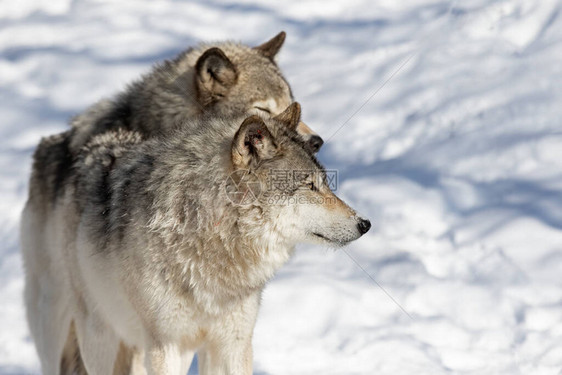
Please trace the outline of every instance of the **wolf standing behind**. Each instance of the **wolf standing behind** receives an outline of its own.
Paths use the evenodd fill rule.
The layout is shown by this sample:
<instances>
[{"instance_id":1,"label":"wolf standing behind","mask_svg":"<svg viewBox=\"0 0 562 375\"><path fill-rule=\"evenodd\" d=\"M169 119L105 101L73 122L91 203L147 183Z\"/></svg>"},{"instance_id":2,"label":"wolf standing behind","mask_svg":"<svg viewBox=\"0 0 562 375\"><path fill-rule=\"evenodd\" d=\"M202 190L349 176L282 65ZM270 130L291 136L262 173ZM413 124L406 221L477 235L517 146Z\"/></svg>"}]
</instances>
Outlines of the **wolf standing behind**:
<instances>
[{"instance_id":1,"label":"wolf standing behind","mask_svg":"<svg viewBox=\"0 0 562 375\"><path fill-rule=\"evenodd\" d=\"M251 340L262 289L277 269L287 261L299 241L339 246L357 239L369 229L370 223L333 195L326 183L325 172L313 155L304 148L302 139L295 131L300 119L300 106L294 104L274 119L263 119L257 116L225 119L203 118L192 122L190 132L180 130L167 140L143 141L136 133L124 131L97 136L81 153L63 197L56 202L50 228L53 242L48 250L61 265L60 288L68 292L70 309L60 319L73 321L83 360L90 375L111 375L119 341L144 350L148 374L182 374L197 349L201 374L252 374ZM229 176L238 171L247 171L262 186L271 186L246 205L234 204L227 196ZM290 186L268 183L271 170L308 171ZM292 197L295 204L274 204L271 197ZM250 185L238 180L235 187L245 193Z\"/></svg>"},{"instance_id":2,"label":"wolf standing behind","mask_svg":"<svg viewBox=\"0 0 562 375\"><path fill-rule=\"evenodd\" d=\"M74 119L71 123L73 129L69 146L70 152L75 153L95 135L114 129L121 128L137 131L146 138L165 133L180 125L190 124L190 120L204 113L212 113L216 116L230 116L237 114L252 112L268 116L275 116L282 112L293 100L291 89L274 59L285 41L285 33L281 32L275 37L259 46L253 48L237 43L227 42L207 44L202 44L195 48L190 48L173 59L155 66L152 71L133 83L113 100L102 100ZM324 141L302 122L298 125L297 130L312 152L317 152Z\"/></svg>"}]
</instances>

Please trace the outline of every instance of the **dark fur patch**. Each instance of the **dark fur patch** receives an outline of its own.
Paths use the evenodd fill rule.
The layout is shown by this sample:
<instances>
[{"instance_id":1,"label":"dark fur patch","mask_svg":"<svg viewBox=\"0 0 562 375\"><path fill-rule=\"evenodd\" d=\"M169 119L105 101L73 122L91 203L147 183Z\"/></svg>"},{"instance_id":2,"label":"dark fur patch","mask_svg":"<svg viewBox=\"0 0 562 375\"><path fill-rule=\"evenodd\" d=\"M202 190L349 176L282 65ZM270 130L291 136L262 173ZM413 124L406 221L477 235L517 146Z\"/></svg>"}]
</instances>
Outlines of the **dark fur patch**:
<instances>
[{"instance_id":1,"label":"dark fur patch","mask_svg":"<svg viewBox=\"0 0 562 375\"><path fill-rule=\"evenodd\" d=\"M69 146L71 136L62 138L64 139L58 144L54 144L48 157L50 159L54 162L55 168L54 179L53 183L54 191L53 201L55 201L57 197L61 196L64 191L64 187L69 177L72 172L71 169L74 159L70 153Z\"/></svg>"},{"instance_id":2,"label":"dark fur patch","mask_svg":"<svg viewBox=\"0 0 562 375\"><path fill-rule=\"evenodd\" d=\"M113 109L104 116L98 120L90 137L92 137L98 134L104 133L110 130L115 130L121 128L131 130L132 109L131 106L130 94L120 95L116 101Z\"/></svg>"},{"instance_id":3,"label":"dark fur patch","mask_svg":"<svg viewBox=\"0 0 562 375\"><path fill-rule=\"evenodd\" d=\"M109 235L115 235L121 241L124 236L125 228L131 223L133 212L130 211L136 206L135 202L129 202L131 196L143 198L144 204L151 201L149 193L142 189L150 175L154 165L155 158L152 155L144 154L140 157L135 159L133 163L117 171L112 176L110 181L113 191L112 204L109 214Z\"/></svg>"},{"instance_id":4,"label":"dark fur patch","mask_svg":"<svg viewBox=\"0 0 562 375\"><path fill-rule=\"evenodd\" d=\"M30 185L30 198L32 201L35 197L46 196L45 202L49 202L54 203L64 192L65 186L73 172L72 166L74 162L74 157L70 151L69 146L72 137L73 131L68 131L42 139L35 152L33 158L33 163L32 182Z\"/></svg>"},{"instance_id":5,"label":"dark fur patch","mask_svg":"<svg viewBox=\"0 0 562 375\"><path fill-rule=\"evenodd\" d=\"M138 201L128 204L130 195L138 196L135 190L144 185L138 183L134 178L141 173L149 175L154 162L152 156L144 155L139 158L130 159L128 155L131 150L136 149L142 142L142 138L139 133L120 131L110 132L95 137L87 146L83 148L78 158L77 186L76 193L79 198L81 208L85 214L89 216L93 238L97 238L104 243L97 244L101 252L115 234L120 241L123 237L123 228L130 223L132 212L138 205Z\"/></svg>"},{"instance_id":6,"label":"dark fur patch","mask_svg":"<svg viewBox=\"0 0 562 375\"><path fill-rule=\"evenodd\" d=\"M101 170L101 178L96 180L96 187L93 196L94 201L99 208L101 216L100 220L102 221L104 234L109 234L111 229L111 224L110 222L112 206L112 197L113 191L110 181L110 176L115 160L114 155L107 155L107 158L110 159L108 166L99 166Z\"/></svg>"}]
</instances>

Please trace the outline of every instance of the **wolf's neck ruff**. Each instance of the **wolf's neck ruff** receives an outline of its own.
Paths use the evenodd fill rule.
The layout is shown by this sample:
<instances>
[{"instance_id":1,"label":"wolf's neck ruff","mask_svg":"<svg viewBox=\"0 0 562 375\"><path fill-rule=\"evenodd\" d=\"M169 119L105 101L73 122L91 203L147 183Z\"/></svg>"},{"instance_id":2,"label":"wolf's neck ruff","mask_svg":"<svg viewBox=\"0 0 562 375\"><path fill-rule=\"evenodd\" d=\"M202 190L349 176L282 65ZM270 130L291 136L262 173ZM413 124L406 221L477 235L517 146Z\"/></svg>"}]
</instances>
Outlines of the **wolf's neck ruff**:
<instances>
[{"instance_id":1,"label":"wolf's neck ruff","mask_svg":"<svg viewBox=\"0 0 562 375\"><path fill-rule=\"evenodd\" d=\"M205 178L194 185L195 181L183 167L176 170L171 164L169 169L164 169L152 180L159 181L158 194L161 198L152 204L146 225L152 233L157 234L165 249L176 257L174 269L179 270L170 276L181 280L184 290L195 295L208 295L209 290L214 290L213 295L223 303L233 298L242 298L260 289L289 258L293 252L296 241L289 238L277 227L274 221L269 222L259 204L239 205L231 202L226 196L221 179L228 174L216 168L210 168ZM217 165L225 164L225 160L200 155L201 159ZM156 164L163 159L171 160L172 155L165 152L156 157ZM185 264L198 264L198 268L203 268L210 271L201 274ZM217 303L206 297L204 301L212 312L217 309L211 305ZM204 201L198 201L194 198L201 195L206 197ZM189 196L186 191L192 192Z\"/></svg>"}]
</instances>

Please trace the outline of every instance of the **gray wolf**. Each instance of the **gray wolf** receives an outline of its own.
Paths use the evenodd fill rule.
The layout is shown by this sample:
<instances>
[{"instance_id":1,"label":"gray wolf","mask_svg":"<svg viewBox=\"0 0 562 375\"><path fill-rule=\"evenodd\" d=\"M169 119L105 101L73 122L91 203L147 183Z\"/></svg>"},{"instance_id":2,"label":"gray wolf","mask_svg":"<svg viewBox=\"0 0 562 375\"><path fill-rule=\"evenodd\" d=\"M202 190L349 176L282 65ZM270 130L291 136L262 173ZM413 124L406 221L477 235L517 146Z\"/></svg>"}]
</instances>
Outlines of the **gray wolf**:
<instances>
[{"instance_id":1,"label":"gray wolf","mask_svg":"<svg viewBox=\"0 0 562 375\"><path fill-rule=\"evenodd\" d=\"M285 39L285 32L281 33L259 46L253 48L237 43L229 42L202 44L195 48L190 48L172 60L166 61L156 66L139 80L133 83L113 100L102 100L71 121L73 132L69 146L71 152L75 153L93 136L112 129L123 128L136 131L145 137L162 134L179 125L189 124L189 120L204 113L211 113L221 116L251 112L274 116L280 113L293 101L291 89L274 60ZM304 123L300 123L297 129L312 152L317 152L324 141Z\"/></svg>"},{"instance_id":2,"label":"gray wolf","mask_svg":"<svg viewBox=\"0 0 562 375\"><path fill-rule=\"evenodd\" d=\"M170 137L145 139L138 132L120 129L97 135L81 149L63 181L53 178L51 172L61 166L53 162L41 184L32 177L31 189L43 186L45 193L57 195L50 201L45 217L32 212L36 195L31 194L22 219L22 241L26 270L26 298L33 335L45 335L50 341L37 343L45 375L59 374L63 352L74 347L68 337L76 341L84 371L91 375L108 375L117 369L121 342L143 354L144 360L128 364L150 374L185 374L195 351L199 354L200 374L252 374L252 334L264 285L289 258L298 242L316 243L330 246L342 246L358 238L369 230L371 224L333 194L327 185L325 172L296 130L300 121L300 106L294 104L277 116L204 116L190 120L189 126L175 129ZM268 187L247 204L237 204L227 196L234 188L245 195L255 182ZM293 184L268 184L272 170L299 171ZM295 197L296 204L278 204L270 201L272 196ZM48 155L37 155L36 163L49 163ZM53 154L51 160L62 160Z\"/></svg>"}]
</instances>

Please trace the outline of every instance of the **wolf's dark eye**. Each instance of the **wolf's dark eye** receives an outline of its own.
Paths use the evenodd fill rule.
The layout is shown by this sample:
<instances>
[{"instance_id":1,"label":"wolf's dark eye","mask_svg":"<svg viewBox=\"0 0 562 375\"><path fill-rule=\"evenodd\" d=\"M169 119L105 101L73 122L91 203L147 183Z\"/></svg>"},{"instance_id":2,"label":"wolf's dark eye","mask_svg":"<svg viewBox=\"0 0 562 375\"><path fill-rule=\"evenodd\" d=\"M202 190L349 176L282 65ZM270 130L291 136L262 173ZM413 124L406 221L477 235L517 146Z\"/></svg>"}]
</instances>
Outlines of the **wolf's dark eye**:
<instances>
[{"instance_id":1,"label":"wolf's dark eye","mask_svg":"<svg viewBox=\"0 0 562 375\"><path fill-rule=\"evenodd\" d=\"M271 114L271 111L270 110L265 108L259 107L255 106L257 107L254 107L254 108L269 114Z\"/></svg>"},{"instance_id":2,"label":"wolf's dark eye","mask_svg":"<svg viewBox=\"0 0 562 375\"><path fill-rule=\"evenodd\" d=\"M312 191L318 191L318 189L316 185L315 186L314 182L310 182L305 185Z\"/></svg>"}]
</instances>

